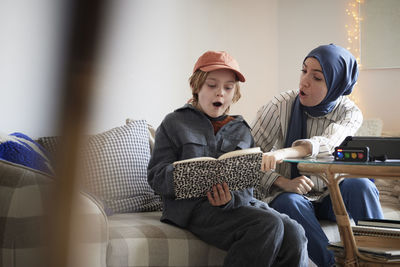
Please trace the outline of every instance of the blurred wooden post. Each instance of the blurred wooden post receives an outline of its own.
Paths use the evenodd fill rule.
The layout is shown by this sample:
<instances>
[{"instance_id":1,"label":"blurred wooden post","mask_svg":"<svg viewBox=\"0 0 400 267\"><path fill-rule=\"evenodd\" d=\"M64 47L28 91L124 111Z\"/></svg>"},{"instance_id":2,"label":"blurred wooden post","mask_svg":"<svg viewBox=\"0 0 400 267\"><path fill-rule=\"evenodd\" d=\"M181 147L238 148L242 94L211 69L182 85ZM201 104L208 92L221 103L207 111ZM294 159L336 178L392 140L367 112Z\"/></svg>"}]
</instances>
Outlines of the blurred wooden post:
<instances>
[{"instance_id":1,"label":"blurred wooden post","mask_svg":"<svg viewBox=\"0 0 400 267\"><path fill-rule=\"evenodd\" d=\"M55 200L50 218L51 219L50 242L49 266L55 266L60 267L67 266L69 253L71 224L71 210L74 193L77 183L77 158L81 137L86 129L87 120L96 69L96 60L99 38L102 28L102 21L106 0L74 0L67 1L66 8L69 13L66 24L66 46L61 69L62 71L60 85L61 94L60 125L59 131L62 139L59 157L57 158Z\"/></svg>"}]
</instances>

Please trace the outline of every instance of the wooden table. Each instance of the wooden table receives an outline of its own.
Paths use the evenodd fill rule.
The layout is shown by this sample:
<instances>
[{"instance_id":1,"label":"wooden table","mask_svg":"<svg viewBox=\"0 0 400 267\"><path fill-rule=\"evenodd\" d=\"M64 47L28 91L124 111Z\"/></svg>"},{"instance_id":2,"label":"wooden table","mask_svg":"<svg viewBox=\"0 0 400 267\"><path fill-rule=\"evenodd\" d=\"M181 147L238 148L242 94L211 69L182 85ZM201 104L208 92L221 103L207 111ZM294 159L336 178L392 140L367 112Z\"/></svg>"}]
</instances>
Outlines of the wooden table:
<instances>
[{"instance_id":1,"label":"wooden table","mask_svg":"<svg viewBox=\"0 0 400 267\"><path fill-rule=\"evenodd\" d=\"M379 179L400 179L400 161L392 162L340 162L330 159L287 159L285 162L298 163L298 168L302 174L309 175L317 175L323 179L326 183L330 192L333 208L335 214L342 243L343 243L345 255L344 257L336 257L337 264L344 266L400 266L400 261L390 262L372 258L365 254L359 252L352 230L349 217L346 210L339 188L339 182L344 178L361 178L363 177Z\"/></svg>"}]
</instances>

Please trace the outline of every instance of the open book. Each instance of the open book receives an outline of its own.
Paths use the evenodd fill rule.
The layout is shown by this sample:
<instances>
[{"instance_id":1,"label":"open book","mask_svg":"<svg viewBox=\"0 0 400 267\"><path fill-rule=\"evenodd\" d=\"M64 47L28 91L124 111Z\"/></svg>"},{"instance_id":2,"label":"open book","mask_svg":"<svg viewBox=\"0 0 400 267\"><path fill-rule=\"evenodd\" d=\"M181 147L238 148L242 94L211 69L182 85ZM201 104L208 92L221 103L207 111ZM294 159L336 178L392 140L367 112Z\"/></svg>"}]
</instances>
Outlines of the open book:
<instances>
[{"instance_id":1,"label":"open book","mask_svg":"<svg viewBox=\"0 0 400 267\"><path fill-rule=\"evenodd\" d=\"M176 198L181 199L200 197L206 196L206 192L212 191L212 186L221 183L226 182L232 192L233 191L256 186L259 183L261 171L262 153L259 147L228 152L220 156L218 159L210 157L200 157L173 162L174 170L173 174Z\"/></svg>"}]
</instances>

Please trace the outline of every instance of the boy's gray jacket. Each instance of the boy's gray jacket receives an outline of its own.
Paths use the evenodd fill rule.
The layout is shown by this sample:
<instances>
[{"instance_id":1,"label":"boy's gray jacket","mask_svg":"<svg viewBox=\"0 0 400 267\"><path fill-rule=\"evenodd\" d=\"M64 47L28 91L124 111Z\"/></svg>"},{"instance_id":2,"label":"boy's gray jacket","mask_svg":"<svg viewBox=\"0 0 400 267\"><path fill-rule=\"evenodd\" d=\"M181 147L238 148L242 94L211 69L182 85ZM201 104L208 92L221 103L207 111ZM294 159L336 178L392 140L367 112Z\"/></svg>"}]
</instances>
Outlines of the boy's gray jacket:
<instances>
[{"instance_id":1,"label":"boy's gray jacket","mask_svg":"<svg viewBox=\"0 0 400 267\"><path fill-rule=\"evenodd\" d=\"M188 224L191 212L200 203L204 201L209 202L206 197L193 199L175 200L175 196L173 178L173 162L180 160L196 157L208 156L216 158L224 153L235 150L253 147L254 141L248 125L244 120L242 116L235 116L235 119L225 125L214 135L213 127L210 121L203 112L199 111L189 104L186 105L167 115L158 128L156 132L154 147L148 168L148 181L150 185L156 193L161 195L163 200L163 214L161 220L184 227ZM253 188L232 192L232 200L220 208L225 209L230 209L249 205L253 195Z\"/></svg>"}]
</instances>

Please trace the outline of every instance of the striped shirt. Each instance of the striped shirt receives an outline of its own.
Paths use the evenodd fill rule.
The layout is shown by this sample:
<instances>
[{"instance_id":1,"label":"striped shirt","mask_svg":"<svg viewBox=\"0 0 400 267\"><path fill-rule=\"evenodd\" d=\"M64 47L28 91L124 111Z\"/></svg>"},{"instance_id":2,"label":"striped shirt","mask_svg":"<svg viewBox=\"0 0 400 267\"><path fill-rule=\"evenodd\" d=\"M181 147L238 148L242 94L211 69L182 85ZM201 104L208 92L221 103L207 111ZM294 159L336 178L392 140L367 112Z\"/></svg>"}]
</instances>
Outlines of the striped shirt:
<instances>
[{"instance_id":1,"label":"striped shirt","mask_svg":"<svg viewBox=\"0 0 400 267\"><path fill-rule=\"evenodd\" d=\"M354 135L362 123L363 117L361 112L357 106L346 96L342 96L338 99L336 107L328 114L320 117L313 117L307 114L307 139L298 140L293 143L293 147L303 141L311 143L312 151L311 157L331 155L335 147L339 145L348 135ZM252 131L255 141L255 145L260 147L262 151L267 152L283 148L285 143L287 130L289 125L292 108L295 98L299 91L297 90L283 92L276 96L267 104L261 107L258 112L255 120L252 125ZM290 178L290 163L278 164L276 170L265 173L262 178L260 183L260 187L257 193L259 198L267 202L272 201L282 190L273 184L279 176ZM312 189L321 193L327 190L323 181L315 177L309 177L313 180L315 187Z\"/></svg>"}]
</instances>

